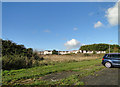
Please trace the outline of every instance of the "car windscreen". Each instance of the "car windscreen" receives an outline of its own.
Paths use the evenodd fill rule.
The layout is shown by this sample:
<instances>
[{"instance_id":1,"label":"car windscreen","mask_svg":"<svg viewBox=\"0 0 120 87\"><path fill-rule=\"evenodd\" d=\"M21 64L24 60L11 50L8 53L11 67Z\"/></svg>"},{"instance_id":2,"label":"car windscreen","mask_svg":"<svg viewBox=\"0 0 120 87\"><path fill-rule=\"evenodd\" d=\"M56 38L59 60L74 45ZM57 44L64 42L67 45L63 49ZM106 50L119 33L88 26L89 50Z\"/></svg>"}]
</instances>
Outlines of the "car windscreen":
<instances>
[{"instance_id":1,"label":"car windscreen","mask_svg":"<svg viewBox=\"0 0 120 87\"><path fill-rule=\"evenodd\" d=\"M120 54L108 54L108 56L106 57L111 58L120 58Z\"/></svg>"}]
</instances>

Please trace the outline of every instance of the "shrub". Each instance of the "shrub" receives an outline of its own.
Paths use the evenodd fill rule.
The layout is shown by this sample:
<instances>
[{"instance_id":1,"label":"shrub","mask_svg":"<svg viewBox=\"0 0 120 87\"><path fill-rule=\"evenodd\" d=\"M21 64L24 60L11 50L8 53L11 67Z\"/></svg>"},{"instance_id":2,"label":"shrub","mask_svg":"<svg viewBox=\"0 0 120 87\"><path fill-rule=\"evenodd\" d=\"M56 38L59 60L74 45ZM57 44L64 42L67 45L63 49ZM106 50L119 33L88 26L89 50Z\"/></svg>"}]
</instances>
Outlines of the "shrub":
<instances>
[{"instance_id":1,"label":"shrub","mask_svg":"<svg viewBox=\"0 0 120 87\"><path fill-rule=\"evenodd\" d=\"M43 56L41 59L37 54L38 53L33 53L33 49L32 48L28 48L28 49L23 46L25 45L16 45L18 44L11 42L13 41L7 40L2 40L3 44L2 42L2 55L3 53L2 60L2 69L7 70L14 69L18 69L31 67L36 64L37 66L39 62L39 61L44 60ZM33 61L38 61L35 63L33 63Z\"/></svg>"},{"instance_id":2,"label":"shrub","mask_svg":"<svg viewBox=\"0 0 120 87\"><path fill-rule=\"evenodd\" d=\"M90 56L90 54L86 53L85 52L84 56Z\"/></svg>"}]
</instances>

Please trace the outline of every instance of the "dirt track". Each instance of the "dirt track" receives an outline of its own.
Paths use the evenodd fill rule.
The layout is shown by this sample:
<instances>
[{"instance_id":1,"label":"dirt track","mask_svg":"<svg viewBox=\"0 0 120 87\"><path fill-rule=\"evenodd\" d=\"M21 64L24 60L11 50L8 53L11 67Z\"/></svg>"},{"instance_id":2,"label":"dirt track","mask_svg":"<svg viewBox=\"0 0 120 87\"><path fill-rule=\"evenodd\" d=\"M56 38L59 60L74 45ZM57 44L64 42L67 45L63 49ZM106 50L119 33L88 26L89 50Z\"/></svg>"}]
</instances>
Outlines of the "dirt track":
<instances>
[{"instance_id":1,"label":"dirt track","mask_svg":"<svg viewBox=\"0 0 120 87\"><path fill-rule=\"evenodd\" d=\"M84 77L81 79L80 80L84 82L85 85L118 85L118 78L119 80L118 76L120 73L119 74L120 70L118 73L118 69L119 71L120 69L116 68L106 68L102 69L102 70L97 72L93 75L88 76ZM44 76L45 77L41 79L45 80L55 80L55 81L69 76L73 74L77 74L74 72L69 72L71 71L67 72L62 72L58 73L54 74L56 73L53 74Z\"/></svg>"},{"instance_id":2,"label":"dirt track","mask_svg":"<svg viewBox=\"0 0 120 87\"><path fill-rule=\"evenodd\" d=\"M93 74L95 75L91 75L81 78L80 77L80 81L84 82L84 85L118 85L119 82L117 81L120 81L118 77L120 74L120 68L105 68L95 73ZM57 81L64 78L68 77L75 74L80 74L80 73L72 71L62 71L64 72L53 73L39 78L38 81L39 79L42 80L40 79L44 80L53 81ZM26 80L21 83L31 83L34 82L30 79ZM22 82L18 82L20 83Z\"/></svg>"},{"instance_id":3,"label":"dirt track","mask_svg":"<svg viewBox=\"0 0 120 87\"><path fill-rule=\"evenodd\" d=\"M118 76L120 73L117 71L120 70L120 69L116 68L106 68L98 72L93 75L92 75L82 78L82 80L85 84L86 85L118 85Z\"/></svg>"}]
</instances>

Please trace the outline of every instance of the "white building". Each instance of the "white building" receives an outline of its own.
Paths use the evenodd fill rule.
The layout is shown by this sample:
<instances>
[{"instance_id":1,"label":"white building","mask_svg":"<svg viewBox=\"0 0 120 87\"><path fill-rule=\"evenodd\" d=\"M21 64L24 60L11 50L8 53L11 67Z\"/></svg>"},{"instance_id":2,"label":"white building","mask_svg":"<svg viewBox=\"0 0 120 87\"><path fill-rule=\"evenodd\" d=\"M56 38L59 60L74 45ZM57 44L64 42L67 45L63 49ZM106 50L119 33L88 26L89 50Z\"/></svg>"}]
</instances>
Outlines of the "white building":
<instances>
[{"instance_id":1,"label":"white building","mask_svg":"<svg viewBox=\"0 0 120 87\"><path fill-rule=\"evenodd\" d=\"M101 51L101 53L106 53L106 51Z\"/></svg>"},{"instance_id":2,"label":"white building","mask_svg":"<svg viewBox=\"0 0 120 87\"><path fill-rule=\"evenodd\" d=\"M83 50L82 54L83 53L87 53L86 50Z\"/></svg>"},{"instance_id":3,"label":"white building","mask_svg":"<svg viewBox=\"0 0 120 87\"><path fill-rule=\"evenodd\" d=\"M64 54L69 54L71 52L69 51L59 51L58 50L59 54L63 55Z\"/></svg>"},{"instance_id":4,"label":"white building","mask_svg":"<svg viewBox=\"0 0 120 87\"><path fill-rule=\"evenodd\" d=\"M82 53L82 50L79 50L80 53Z\"/></svg>"},{"instance_id":5,"label":"white building","mask_svg":"<svg viewBox=\"0 0 120 87\"><path fill-rule=\"evenodd\" d=\"M80 50L74 50L70 52L73 53L77 54L79 51Z\"/></svg>"},{"instance_id":6,"label":"white building","mask_svg":"<svg viewBox=\"0 0 120 87\"><path fill-rule=\"evenodd\" d=\"M103 53L106 53L106 51L94 51L98 54Z\"/></svg>"},{"instance_id":7,"label":"white building","mask_svg":"<svg viewBox=\"0 0 120 87\"><path fill-rule=\"evenodd\" d=\"M90 51L82 50L75 50L71 51L58 51L58 54L65 55L63 54L75 53L76 54L80 52L81 53L87 53L92 54L94 51ZM52 50L47 50L43 51L40 51L39 54L43 55L52 54ZM95 51L97 54L104 53L106 53L106 51Z\"/></svg>"},{"instance_id":8,"label":"white building","mask_svg":"<svg viewBox=\"0 0 120 87\"><path fill-rule=\"evenodd\" d=\"M85 53L93 53L93 51L88 51Z\"/></svg>"},{"instance_id":9,"label":"white building","mask_svg":"<svg viewBox=\"0 0 120 87\"><path fill-rule=\"evenodd\" d=\"M44 53L44 55L48 54L52 54L52 51L50 50L45 50Z\"/></svg>"}]
</instances>

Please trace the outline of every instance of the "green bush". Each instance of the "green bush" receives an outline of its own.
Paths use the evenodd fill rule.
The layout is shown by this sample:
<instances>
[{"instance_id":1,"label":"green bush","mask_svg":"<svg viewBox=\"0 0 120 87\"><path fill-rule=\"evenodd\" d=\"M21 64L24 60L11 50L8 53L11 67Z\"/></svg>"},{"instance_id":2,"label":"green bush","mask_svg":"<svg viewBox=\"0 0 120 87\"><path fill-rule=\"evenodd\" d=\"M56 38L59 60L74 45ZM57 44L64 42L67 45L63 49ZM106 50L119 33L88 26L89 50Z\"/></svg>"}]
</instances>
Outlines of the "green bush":
<instances>
[{"instance_id":1,"label":"green bush","mask_svg":"<svg viewBox=\"0 0 120 87\"><path fill-rule=\"evenodd\" d=\"M93 54L96 54L95 50L94 52L93 50Z\"/></svg>"},{"instance_id":2,"label":"green bush","mask_svg":"<svg viewBox=\"0 0 120 87\"><path fill-rule=\"evenodd\" d=\"M2 56L3 54L2 59L2 69L7 70L14 69L18 69L31 67L37 65L38 65L39 61L43 60L44 59L43 57L41 58L36 54L38 53L34 53L32 48L28 48L28 49L23 46L25 45L16 45L18 44L11 42L13 41L7 40L2 40ZM35 64L34 61L37 61Z\"/></svg>"},{"instance_id":3,"label":"green bush","mask_svg":"<svg viewBox=\"0 0 120 87\"><path fill-rule=\"evenodd\" d=\"M53 49L52 54L58 55L58 51L54 50Z\"/></svg>"},{"instance_id":4,"label":"green bush","mask_svg":"<svg viewBox=\"0 0 120 87\"><path fill-rule=\"evenodd\" d=\"M84 56L90 56L90 54L86 53L85 52Z\"/></svg>"}]
</instances>

